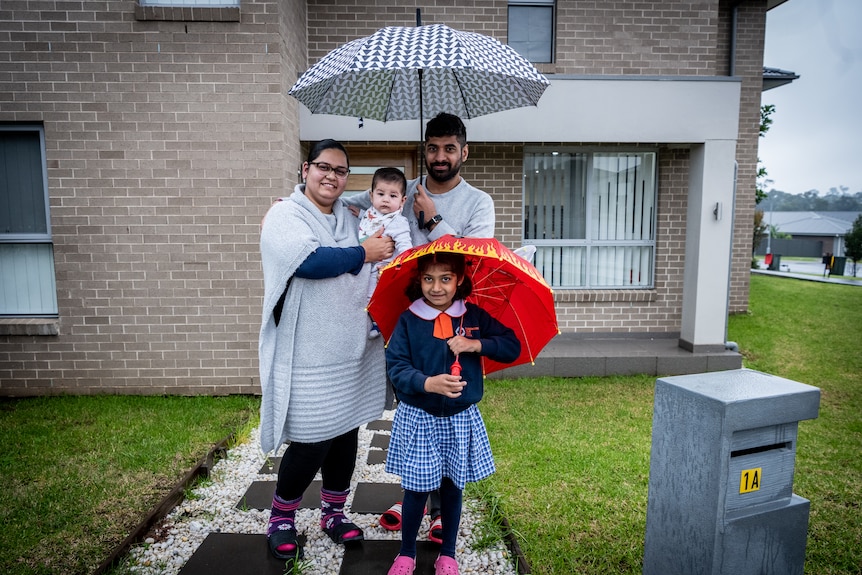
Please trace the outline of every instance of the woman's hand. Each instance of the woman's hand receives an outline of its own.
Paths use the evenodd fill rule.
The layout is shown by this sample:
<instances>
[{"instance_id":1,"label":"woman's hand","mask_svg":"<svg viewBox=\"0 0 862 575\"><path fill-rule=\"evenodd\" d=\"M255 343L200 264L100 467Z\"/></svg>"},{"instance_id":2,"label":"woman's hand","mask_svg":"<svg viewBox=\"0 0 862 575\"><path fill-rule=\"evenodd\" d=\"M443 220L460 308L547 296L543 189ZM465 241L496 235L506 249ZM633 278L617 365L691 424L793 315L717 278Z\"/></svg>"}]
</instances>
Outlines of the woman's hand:
<instances>
[{"instance_id":1,"label":"woman's hand","mask_svg":"<svg viewBox=\"0 0 862 575\"><path fill-rule=\"evenodd\" d=\"M472 339L461 336L455 336L446 341L451 351L457 356L462 353L481 353L482 348L481 341L477 339Z\"/></svg>"},{"instance_id":2,"label":"woman's hand","mask_svg":"<svg viewBox=\"0 0 862 575\"><path fill-rule=\"evenodd\" d=\"M425 391L429 393L435 393L443 395L450 398L456 398L460 396L467 382L462 380L460 376L455 376L443 373L426 379L424 386Z\"/></svg>"},{"instance_id":3,"label":"woman's hand","mask_svg":"<svg viewBox=\"0 0 862 575\"><path fill-rule=\"evenodd\" d=\"M389 258L394 254L395 248L395 241L390 237L386 236L382 236L383 227L377 232L368 238L361 244L365 251L365 263L378 262Z\"/></svg>"}]
</instances>

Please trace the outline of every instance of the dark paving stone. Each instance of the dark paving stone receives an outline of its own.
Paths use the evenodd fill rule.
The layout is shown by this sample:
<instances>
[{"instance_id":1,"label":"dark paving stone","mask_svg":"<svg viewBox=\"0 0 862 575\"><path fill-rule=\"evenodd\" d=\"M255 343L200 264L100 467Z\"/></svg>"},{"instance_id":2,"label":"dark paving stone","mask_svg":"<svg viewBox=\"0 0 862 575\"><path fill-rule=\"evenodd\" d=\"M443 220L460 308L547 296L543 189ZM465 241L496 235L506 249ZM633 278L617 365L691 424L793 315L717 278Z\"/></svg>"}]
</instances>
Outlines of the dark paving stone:
<instances>
[{"instance_id":1,"label":"dark paving stone","mask_svg":"<svg viewBox=\"0 0 862 575\"><path fill-rule=\"evenodd\" d=\"M260 474L277 474L281 463L282 457L271 457L266 460L263 465L258 472Z\"/></svg>"},{"instance_id":2,"label":"dark paving stone","mask_svg":"<svg viewBox=\"0 0 862 575\"><path fill-rule=\"evenodd\" d=\"M386 573L400 550L400 541L370 541L366 541L346 547L339 575L380 575ZM434 575L434 569L433 564L439 553L440 545L419 541L417 545L417 563L414 575Z\"/></svg>"},{"instance_id":3,"label":"dark paving stone","mask_svg":"<svg viewBox=\"0 0 862 575\"><path fill-rule=\"evenodd\" d=\"M372 438L370 445L371 448L378 448L386 450L388 447L390 439L389 435L380 434L376 433Z\"/></svg>"},{"instance_id":4,"label":"dark paving stone","mask_svg":"<svg viewBox=\"0 0 862 575\"><path fill-rule=\"evenodd\" d=\"M387 452L383 450L375 449L373 450L369 450L368 455L367 462L369 465L385 463L386 457Z\"/></svg>"},{"instance_id":5,"label":"dark paving stone","mask_svg":"<svg viewBox=\"0 0 862 575\"><path fill-rule=\"evenodd\" d=\"M395 503L402 500L403 496L402 490L399 484L363 483L358 483L350 509L352 513L380 515Z\"/></svg>"},{"instance_id":6,"label":"dark paving stone","mask_svg":"<svg viewBox=\"0 0 862 575\"><path fill-rule=\"evenodd\" d=\"M377 420L367 424L366 429L373 431L391 431L392 427L392 421L386 420Z\"/></svg>"},{"instance_id":7,"label":"dark paving stone","mask_svg":"<svg viewBox=\"0 0 862 575\"><path fill-rule=\"evenodd\" d=\"M254 481L240 500L236 506L239 509L246 509L267 510L271 508L272 501L276 485L276 481ZM304 493L300 508L320 508L320 495L321 481L313 481Z\"/></svg>"},{"instance_id":8,"label":"dark paving stone","mask_svg":"<svg viewBox=\"0 0 862 575\"><path fill-rule=\"evenodd\" d=\"M269 551L265 534L244 534L210 533L180 571L178 575L285 575L285 561L274 558ZM299 538L301 545L306 542L303 534Z\"/></svg>"}]
</instances>

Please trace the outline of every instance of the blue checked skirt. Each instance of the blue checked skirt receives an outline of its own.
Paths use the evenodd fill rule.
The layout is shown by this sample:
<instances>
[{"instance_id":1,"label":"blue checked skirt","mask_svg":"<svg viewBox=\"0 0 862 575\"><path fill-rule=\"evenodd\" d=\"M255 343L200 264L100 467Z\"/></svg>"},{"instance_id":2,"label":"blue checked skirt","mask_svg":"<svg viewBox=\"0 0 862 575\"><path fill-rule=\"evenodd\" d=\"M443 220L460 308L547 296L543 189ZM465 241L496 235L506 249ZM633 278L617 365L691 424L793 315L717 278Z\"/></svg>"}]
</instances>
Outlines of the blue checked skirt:
<instances>
[{"instance_id":1,"label":"blue checked skirt","mask_svg":"<svg viewBox=\"0 0 862 575\"><path fill-rule=\"evenodd\" d=\"M420 492L429 492L439 488L443 477L449 477L462 491L467 482L476 482L489 476L496 471L486 429L478 408L475 404L452 417L436 417L419 408L399 402L395 414L385 467L386 471L400 476L402 489Z\"/></svg>"}]
</instances>

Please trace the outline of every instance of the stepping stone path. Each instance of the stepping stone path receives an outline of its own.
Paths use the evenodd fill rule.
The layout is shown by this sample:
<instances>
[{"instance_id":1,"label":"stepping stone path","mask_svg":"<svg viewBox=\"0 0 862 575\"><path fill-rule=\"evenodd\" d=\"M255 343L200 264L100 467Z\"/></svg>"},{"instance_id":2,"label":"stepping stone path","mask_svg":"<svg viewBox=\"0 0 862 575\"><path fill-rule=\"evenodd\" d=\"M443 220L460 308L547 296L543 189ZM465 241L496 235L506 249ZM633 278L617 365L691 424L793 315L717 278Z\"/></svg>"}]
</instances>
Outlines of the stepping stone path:
<instances>
[{"instance_id":1,"label":"stepping stone path","mask_svg":"<svg viewBox=\"0 0 862 575\"><path fill-rule=\"evenodd\" d=\"M272 557L268 550L265 531L281 456L265 459L259 449L243 445L230 450L227 459L219 462L212 471L212 485L205 484L195 490L167 516L156 537L149 540L152 550L148 556L141 547L130 552L139 573L178 573L182 575L286 575L285 562ZM390 532L379 526L378 519L392 504L402 499L399 478L383 471L394 411L389 410L382 419L361 427L357 465L347 509L349 518L364 530L365 541L336 545L319 528L320 481L319 475L305 493L297 517L297 529L306 550L301 575L385 575L400 548L400 531ZM469 500L465 501L458 546L458 558L462 575L481 574L516 575L511 554L502 541L490 548L475 551L470 547L476 536L473 527L480 518ZM223 502L207 504L210 498L225 497L225 489L219 489L220 465L230 466L238 451L242 460L256 455L261 467L254 473L247 473L243 492L231 506ZM426 515L419 533L416 575L434 575L433 563L439 552L439 546L427 540L429 520ZM258 440L256 429L250 441L256 448Z\"/></svg>"}]
</instances>

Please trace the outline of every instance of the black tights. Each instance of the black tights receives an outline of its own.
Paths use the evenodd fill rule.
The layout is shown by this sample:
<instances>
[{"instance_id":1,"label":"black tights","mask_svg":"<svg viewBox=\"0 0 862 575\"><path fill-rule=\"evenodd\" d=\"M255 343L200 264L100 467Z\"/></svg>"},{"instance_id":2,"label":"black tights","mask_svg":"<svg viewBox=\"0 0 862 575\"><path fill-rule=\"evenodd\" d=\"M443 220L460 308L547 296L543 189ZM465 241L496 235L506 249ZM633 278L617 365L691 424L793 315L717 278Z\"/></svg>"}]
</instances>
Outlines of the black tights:
<instances>
[{"instance_id":1,"label":"black tights","mask_svg":"<svg viewBox=\"0 0 862 575\"><path fill-rule=\"evenodd\" d=\"M443 530L441 554L455 558L456 545L462 510L462 491L448 477L444 477L439 489L441 508L441 517ZM423 516L423 509L430 493L417 492L405 490L402 512L402 542L399 554L416 558L416 539Z\"/></svg>"},{"instance_id":2,"label":"black tights","mask_svg":"<svg viewBox=\"0 0 862 575\"><path fill-rule=\"evenodd\" d=\"M276 491L278 496L287 501L291 501L300 498L313 480L318 470L321 471L323 488L329 491L340 492L348 490L355 465L358 447L358 428L330 440L314 443L303 443L291 442L284 453L279 470Z\"/></svg>"}]
</instances>

